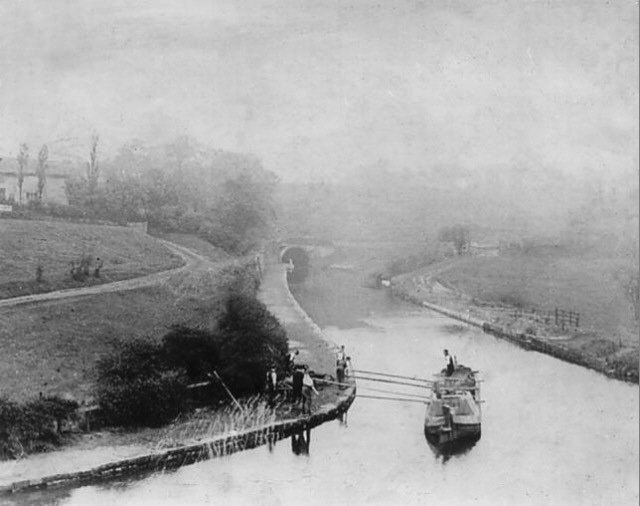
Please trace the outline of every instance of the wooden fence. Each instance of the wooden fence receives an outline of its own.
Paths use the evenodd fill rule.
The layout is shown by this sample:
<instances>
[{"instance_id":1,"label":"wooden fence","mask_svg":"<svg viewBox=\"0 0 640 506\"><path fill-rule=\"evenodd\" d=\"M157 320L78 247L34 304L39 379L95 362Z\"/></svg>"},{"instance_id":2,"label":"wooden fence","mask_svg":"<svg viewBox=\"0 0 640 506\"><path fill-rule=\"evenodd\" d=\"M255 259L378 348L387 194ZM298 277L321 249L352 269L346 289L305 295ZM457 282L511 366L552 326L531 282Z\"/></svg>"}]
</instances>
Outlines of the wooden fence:
<instances>
[{"instance_id":1,"label":"wooden fence","mask_svg":"<svg viewBox=\"0 0 640 506\"><path fill-rule=\"evenodd\" d=\"M512 311L511 316L514 318L526 318L535 321L539 323L548 325L553 324L560 327L564 330L571 327L575 328L579 328L580 324L580 312L568 311L558 308L553 309L555 310L541 310L517 308Z\"/></svg>"}]
</instances>

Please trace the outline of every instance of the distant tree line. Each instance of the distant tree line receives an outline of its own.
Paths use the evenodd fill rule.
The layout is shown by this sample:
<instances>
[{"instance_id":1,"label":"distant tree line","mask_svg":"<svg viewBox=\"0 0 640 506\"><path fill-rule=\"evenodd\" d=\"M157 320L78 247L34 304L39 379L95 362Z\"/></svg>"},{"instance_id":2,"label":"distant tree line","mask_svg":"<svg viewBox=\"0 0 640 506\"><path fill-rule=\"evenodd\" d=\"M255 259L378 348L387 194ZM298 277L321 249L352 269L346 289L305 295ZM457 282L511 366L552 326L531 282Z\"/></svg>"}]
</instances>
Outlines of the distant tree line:
<instances>
[{"instance_id":1,"label":"distant tree line","mask_svg":"<svg viewBox=\"0 0 640 506\"><path fill-rule=\"evenodd\" d=\"M69 177L65 186L69 206L42 202L42 196L45 188L49 154L49 148L44 144L39 151L36 170L38 199L27 204L23 203L23 185L29 162L29 146L21 143L17 159L19 200L16 207L23 212L32 211L69 219L92 219L119 222L148 221L150 228L167 232L184 232L196 234L215 245L233 253L242 253L250 249L269 229L275 215L274 194L278 177L266 170L258 159L248 154L204 149L185 136L170 143L150 148L136 140L127 143L111 158L100 157L100 138L94 135L90 142L85 172Z\"/></svg>"},{"instance_id":2,"label":"distant tree line","mask_svg":"<svg viewBox=\"0 0 640 506\"><path fill-rule=\"evenodd\" d=\"M82 208L97 216L125 221L148 221L150 227L163 231L176 231L194 233L214 244L234 253L241 253L251 248L263 233L267 231L274 215L273 194L278 179L274 174L265 170L259 160L250 155L220 151L207 151L200 148L187 138L180 138L169 144L149 149L140 141L132 141L124 145L114 158L100 163L98 159L98 137L93 137L86 175L68 180L67 195L71 206Z\"/></svg>"}]
</instances>

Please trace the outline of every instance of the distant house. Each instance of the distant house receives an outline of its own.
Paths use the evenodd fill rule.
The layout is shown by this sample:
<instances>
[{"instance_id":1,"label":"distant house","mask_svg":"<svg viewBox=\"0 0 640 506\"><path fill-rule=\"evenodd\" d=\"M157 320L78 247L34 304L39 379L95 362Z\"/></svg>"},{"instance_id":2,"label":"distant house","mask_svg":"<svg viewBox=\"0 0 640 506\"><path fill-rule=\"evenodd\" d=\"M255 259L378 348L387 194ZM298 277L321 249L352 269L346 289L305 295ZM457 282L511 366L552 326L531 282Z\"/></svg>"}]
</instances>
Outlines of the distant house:
<instances>
[{"instance_id":1,"label":"distant house","mask_svg":"<svg viewBox=\"0 0 640 506\"><path fill-rule=\"evenodd\" d=\"M42 197L42 201L46 203L55 203L67 205L68 201L65 189L68 175L61 170L59 166L54 162L48 164L45 174L45 183ZM20 198L18 180L18 164L16 158L2 158L0 161L0 202L19 202ZM22 202L26 204L31 201L38 200L38 178L32 163L29 168L24 172L24 180L22 190Z\"/></svg>"}]
</instances>

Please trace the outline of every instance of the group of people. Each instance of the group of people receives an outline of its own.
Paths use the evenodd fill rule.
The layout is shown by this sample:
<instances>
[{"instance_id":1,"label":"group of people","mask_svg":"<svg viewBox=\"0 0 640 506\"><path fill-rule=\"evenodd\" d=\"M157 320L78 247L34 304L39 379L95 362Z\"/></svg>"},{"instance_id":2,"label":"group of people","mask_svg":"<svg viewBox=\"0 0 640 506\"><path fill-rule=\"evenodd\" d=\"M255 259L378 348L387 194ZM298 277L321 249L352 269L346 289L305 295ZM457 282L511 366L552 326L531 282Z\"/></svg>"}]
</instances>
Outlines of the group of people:
<instances>
[{"instance_id":1,"label":"group of people","mask_svg":"<svg viewBox=\"0 0 640 506\"><path fill-rule=\"evenodd\" d=\"M297 364L296 359L299 354L299 350L295 350L288 355L287 360L287 373L292 377L291 386L291 402L296 405L301 404L303 413L311 412L312 395L320 395L315 386L308 365L304 364ZM267 373L266 384L267 388L268 402L270 407L274 407L278 383L277 370L274 364Z\"/></svg>"},{"instance_id":2,"label":"group of people","mask_svg":"<svg viewBox=\"0 0 640 506\"><path fill-rule=\"evenodd\" d=\"M319 395L307 364L298 364L297 359L299 355L299 350L293 350L288 354L286 367L287 373L291 378L290 400L295 405L301 405L303 413L310 413L313 395ZM336 355L336 372L337 382L342 389L348 373L348 367L350 363L350 359L345 352L344 346L341 346ZM266 390L269 406L275 406L275 400L278 390L278 376L275 364L268 371L266 377Z\"/></svg>"}]
</instances>

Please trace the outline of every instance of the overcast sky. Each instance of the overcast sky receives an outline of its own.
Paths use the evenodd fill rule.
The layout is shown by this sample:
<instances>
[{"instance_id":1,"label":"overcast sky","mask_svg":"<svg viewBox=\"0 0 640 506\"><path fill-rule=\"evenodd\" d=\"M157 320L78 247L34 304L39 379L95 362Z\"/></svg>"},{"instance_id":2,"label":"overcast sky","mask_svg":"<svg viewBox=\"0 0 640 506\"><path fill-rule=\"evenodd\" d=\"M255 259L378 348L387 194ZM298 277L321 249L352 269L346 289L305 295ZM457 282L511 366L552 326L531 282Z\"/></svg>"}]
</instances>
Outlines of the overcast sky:
<instances>
[{"instance_id":1,"label":"overcast sky","mask_svg":"<svg viewBox=\"0 0 640 506\"><path fill-rule=\"evenodd\" d=\"M35 152L43 142L49 144L52 158L85 153L92 133L99 133L103 151L112 151L133 137L154 144L186 134L214 148L252 152L261 158L267 168L287 178L331 178L345 170L385 158L394 166L418 169L442 165L478 170L488 166L541 166L576 174L633 172L638 165L638 6L635 0L482 0L368 1L326 0L219 1L211 0L148 1L38 0L0 2L0 155L16 155L19 142L28 142Z\"/></svg>"}]
</instances>

